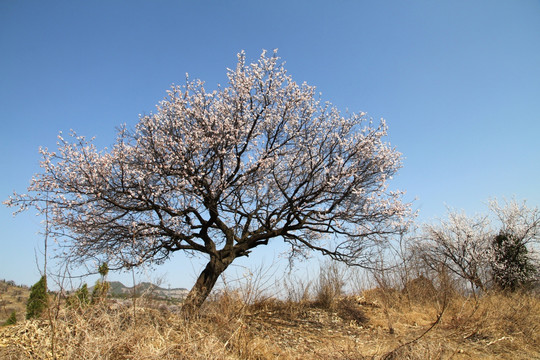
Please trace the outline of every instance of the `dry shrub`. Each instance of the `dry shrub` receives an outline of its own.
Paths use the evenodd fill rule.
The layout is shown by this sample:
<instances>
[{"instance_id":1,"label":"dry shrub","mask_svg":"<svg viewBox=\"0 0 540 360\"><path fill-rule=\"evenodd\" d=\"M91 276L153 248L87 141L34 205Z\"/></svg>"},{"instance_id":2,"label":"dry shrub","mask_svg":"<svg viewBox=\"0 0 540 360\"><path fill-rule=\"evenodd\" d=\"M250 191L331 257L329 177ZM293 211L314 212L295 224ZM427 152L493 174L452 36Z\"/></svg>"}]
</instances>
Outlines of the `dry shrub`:
<instances>
[{"instance_id":1,"label":"dry shrub","mask_svg":"<svg viewBox=\"0 0 540 360\"><path fill-rule=\"evenodd\" d=\"M272 300L263 298L250 304L245 301L245 289L237 290L232 290L227 288L213 295L211 299L205 303L199 314L198 318L193 322L193 326L201 326L207 328L209 333L216 337L222 345L222 351L235 358L244 359L263 360L276 358L276 355L281 353L281 350L272 344L268 338L256 336L250 331L246 317L250 315L257 308L263 308L267 306L262 304L271 303Z\"/></svg>"},{"instance_id":2,"label":"dry shrub","mask_svg":"<svg viewBox=\"0 0 540 360\"><path fill-rule=\"evenodd\" d=\"M404 299L400 291L392 288L387 288L377 287L372 289L364 290L361 295L362 303L368 306L377 307L381 307L386 306L390 308L399 308L405 305Z\"/></svg>"},{"instance_id":3,"label":"dry shrub","mask_svg":"<svg viewBox=\"0 0 540 360\"><path fill-rule=\"evenodd\" d=\"M433 282L424 276L422 275L418 277L407 282L404 287L402 291L412 302L421 303L428 303L433 301L437 298L438 292L433 283Z\"/></svg>"},{"instance_id":4,"label":"dry shrub","mask_svg":"<svg viewBox=\"0 0 540 360\"><path fill-rule=\"evenodd\" d=\"M290 302L297 303L305 302L310 300L310 292L312 285L311 281L306 281L299 278L294 278L290 277L283 279L283 285L285 292L285 296L286 300Z\"/></svg>"},{"instance_id":5,"label":"dry shrub","mask_svg":"<svg viewBox=\"0 0 540 360\"><path fill-rule=\"evenodd\" d=\"M241 292L237 290L223 289L225 290L213 292L203 305L199 312L199 316L214 321L219 324L224 324L228 323L234 319L240 319L245 312L246 304L243 300Z\"/></svg>"},{"instance_id":6,"label":"dry shrub","mask_svg":"<svg viewBox=\"0 0 540 360\"><path fill-rule=\"evenodd\" d=\"M443 339L437 339L429 337L399 348L382 356L381 359L388 360L398 360L402 359L413 360L420 360L431 359L429 360L450 359L457 355L455 350L449 347Z\"/></svg>"},{"instance_id":7,"label":"dry shrub","mask_svg":"<svg viewBox=\"0 0 540 360\"><path fill-rule=\"evenodd\" d=\"M86 306L69 306L63 304L55 315L46 319L30 321L11 326L0 333L0 359L15 359L193 359L273 359L277 357L284 358L281 349L272 343L268 337L255 335L248 326L246 320L251 304L246 301L245 291L225 289L214 294L204 305L200 312L189 320L185 319L178 310L161 302L144 298L138 299L135 307L132 301L106 299L102 302ZM250 299L255 298L251 292Z\"/></svg>"},{"instance_id":8,"label":"dry shrub","mask_svg":"<svg viewBox=\"0 0 540 360\"><path fill-rule=\"evenodd\" d=\"M379 342L385 350L373 355L389 359L503 358L522 359L540 358L540 297L532 293L513 293L491 292L478 297L459 295L455 289L440 281L434 291L428 282L423 280L415 282L414 296L408 297L403 292L390 288L376 288L364 291L359 301L369 315L369 324L375 329L388 329L386 340L383 332L379 334ZM431 295L426 298L415 294ZM441 320L437 322L438 316L442 313ZM424 334L425 329L430 330Z\"/></svg>"},{"instance_id":9,"label":"dry shrub","mask_svg":"<svg viewBox=\"0 0 540 360\"><path fill-rule=\"evenodd\" d=\"M287 321L293 321L306 318L313 307L313 302L309 300L305 300L297 302L289 300L282 300L274 298L269 298L253 303L248 307L247 312L252 316L256 316L260 314L265 314L275 318Z\"/></svg>"},{"instance_id":10,"label":"dry shrub","mask_svg":"<svg viewBox=\"0 0 540 360\"><path fill-rule=\"evenodd\" d=\"M326 262L320 266L319 276L315 286L315 303L322 308L327 309L332 309L335 304L336 300L340 298L343 293L342 290L345 284L344 277L344 270L335 262Z\"/></svg>"},{"instance_id":11,"label":"dry shrub","mask_svg":"<svg viewBox=\"0 0 540 360\"><path fill-rule=\"evenodd\" d=\"M403 297L400 291L389 287L378 287L373 289L362 291L361 303L374 308L381 309L381 312L376 312L377 316L371 316L370 320L371 325L378 328L387 328L390 334L394 334L395 330L396 322L398 318L403 312L404 304Z\"/></svg>"},{"instance_id":12,"label":"dry shrub","mask_svg":"<svg viewBox=\"0 0 540 360\"><path fill-rule=\"evenodd\" d=\"M2 340L9 344L9 355L14 359L147 359L273 359L271 348L263 339L250 339L246 332L241 317L235 319L217 316L219 309L225 309L231 300L225 299L223 303L215 302L208 306L211 315L188 321L178 315L149 308L136 308L135 313L131 307L112 307L105 304L80 309L64 308L54 325L57 345L55 353L51 353L51 328L46 320L36 320L13 326L2 334ZM7 358L5 354L0 351L0 358Z\"/></svg>"},{"instance_id":13,"label":"dry shrub","mask_svg":"<svg viewBox=\"0 0 540 360\"><path fill-rule=\"evenodd\" d=\"M477 302L465 299L460 303L455 300L450 312L447 326L466 341L474 343L479 347L494 354L503 354L513 351L519 352L524 351L525 353L536 350L536 354L540 357L540 307L540 298L536 295L528 293L510 293L492 292L479 298Z\"/></svg>"},{"instance_id":14,"label":"dry shrub","mask_svg":"<svg viewBox=\"0 0 540 360\"><path fill-rule=\"evenodd\" d=\"M323 308L314 300L295 301L264 298L247 303L242 291L225 289L209 298L199 314L188 321L172 308L158 302L140 299L135 307L127 301L114 303L110 301L85 307L62 307L57 316L53 317L56 347L52 354L50 319L26 321L7 327L0 328L0 359L164 359L327 359L473 359L480 358L523 359L540 358L540 302L537 295L518 293L512 294L490 293L476 299L457 295L447 296L447 307L443 302L444 288L436 281L437 296L428 301L421 299L412 301L399 289L381 287L362 292L363 296L334 297L331 308Z\"/></svg>"}]
</instances>

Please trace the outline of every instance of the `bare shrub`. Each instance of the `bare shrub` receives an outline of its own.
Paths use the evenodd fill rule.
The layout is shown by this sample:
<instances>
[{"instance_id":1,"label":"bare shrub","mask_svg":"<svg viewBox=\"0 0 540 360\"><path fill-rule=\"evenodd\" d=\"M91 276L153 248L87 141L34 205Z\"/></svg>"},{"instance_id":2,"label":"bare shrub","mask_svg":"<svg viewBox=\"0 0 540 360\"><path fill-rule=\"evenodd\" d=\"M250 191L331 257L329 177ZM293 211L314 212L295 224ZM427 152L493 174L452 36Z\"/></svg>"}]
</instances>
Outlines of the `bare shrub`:
<instances>
[{"instance_id":1,"label":"bare shrub","mask_svg":"<svg viewBox=\"0 0 540 360\"><path fill-rule=\"evenodd\" d=\"M438 292L434 285L432 281L422 275L418 277L407 282L404 287L402 291L410 300L419 303L424 303L431 302L436 299Z\"/></svg>"},{"instance_id":2,"label":"bare shrub","mask_svg":"<svg viewBox=\"0 0 540 360\"><path fill-rule=\"evenodd\" d=\"M300 302L305 302L310 300L310 293L312 286L312 282L308 280L301 279L290 276L283 280L283 285L285 292L285 297L288 301L297 303Z\"/></svg>"},{"instance_id":3,"label":"bare shrub","mask_svg":"<svg viewBox=\"0 0 540 360\"><path fill-rule=\"evenodd\" d=\"M335 262L328 261L320 265L319 276L315 285L315 292L314 299L317 305L323 308L329 309L333 307L337 299L342 295L345 282L345 271Z\"/></svg>"}]
</instances>

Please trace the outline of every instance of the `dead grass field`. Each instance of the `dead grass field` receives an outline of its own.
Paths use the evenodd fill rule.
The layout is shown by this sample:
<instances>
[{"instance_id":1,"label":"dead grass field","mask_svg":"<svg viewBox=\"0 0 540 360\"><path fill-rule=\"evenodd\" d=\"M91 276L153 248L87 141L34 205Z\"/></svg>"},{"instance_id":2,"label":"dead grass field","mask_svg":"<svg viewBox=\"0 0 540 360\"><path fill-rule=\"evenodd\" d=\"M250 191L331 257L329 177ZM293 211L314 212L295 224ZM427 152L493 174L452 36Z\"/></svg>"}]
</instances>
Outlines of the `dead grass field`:
<instances>
[{"instance_id":1,"label":"dead grass field","mask_svg":"<svg viewBox=\"0 0 540 360\"><path fill-rule=\"evenodd\" d=\"M76 309L53 305L50 312L43 319L27 321L20 316L17 324L0 328L0 359L277 359L540 359L540 302L538 297L530 294L487 294L476 300L454 294L443 299L437 296L415 298L394 290L371 289L357 296L339 297L325 304L315 301L285 301L266 299L246 304L236 291L228 291L208 302L197 317L188 321L159 303L149 300L137 301L137 308L108 301L102 304Z\"/></svg>"},{"instance_id":2,"label":"dead grass field","mask_svg":"<svg viewBox=\"0 0 540 360\"><path fill-rule=\"evenodd\" d=\"M27 287L17 286L12 283L9 283L5 281L0 281L0 324L3 324L14 310L16 312L17 320L21 321L25 318L26 306L30 291Z\"/></svg>"}]
</instances>

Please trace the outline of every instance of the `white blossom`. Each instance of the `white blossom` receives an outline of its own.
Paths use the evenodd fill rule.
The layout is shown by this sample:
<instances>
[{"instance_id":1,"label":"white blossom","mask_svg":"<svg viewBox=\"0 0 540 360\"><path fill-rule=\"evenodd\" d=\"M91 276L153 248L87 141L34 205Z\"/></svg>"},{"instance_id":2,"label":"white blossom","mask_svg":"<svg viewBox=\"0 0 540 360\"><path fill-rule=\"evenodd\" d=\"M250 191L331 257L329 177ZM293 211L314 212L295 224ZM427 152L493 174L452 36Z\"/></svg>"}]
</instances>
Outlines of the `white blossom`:
<instances>
[{"instance_id":1,"label":"white blossom","mask_svg":"<svg viewBox=\"0 0 540 360\"><path fill-rule=\"evenodd\" d=\"M227 71L228 85L209 92L202 81L186 79L186 85L172 87L154 114L142 116L133 130L120 128L116 144L110 150L98 151L92 141L72 132L68 138L58 137L58 149L55 153L42 148L42 172L34 177L26 195L15 194L6 204L24 209L30 204L45 212L44 202L48 203L55 231L64 237L78 259L89 258L108 252L118 266L132 266L144 261L162 261L175 251L198 252L221 258L247 255L254 248L276 238L284 240L294 249L315 250L350 263L361 263L360 251L371 241L378 241L401 231L409 222L410 206L401 202L402 191L388 191L388 181L399 170L401 154L384 141L388 129L383 119L376 125L363 113L342 115L335 107L315 97L315 88L304 83L299 85L292 80L274 52L270 57L263 53L257 62L247 65L245 53L239 53L236 67Z\"/></svg>"}]
</instances>

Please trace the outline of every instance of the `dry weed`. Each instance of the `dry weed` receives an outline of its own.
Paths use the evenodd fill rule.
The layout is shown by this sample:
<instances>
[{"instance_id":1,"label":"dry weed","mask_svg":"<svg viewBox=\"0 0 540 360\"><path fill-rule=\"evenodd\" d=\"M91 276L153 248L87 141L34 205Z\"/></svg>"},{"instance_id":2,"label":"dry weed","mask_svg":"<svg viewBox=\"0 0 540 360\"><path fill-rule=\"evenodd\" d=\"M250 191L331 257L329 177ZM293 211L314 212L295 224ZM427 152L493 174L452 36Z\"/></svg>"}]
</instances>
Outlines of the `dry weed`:
<instances>
[{"instance_id":1,"label":"dry weed","mask_svg":"<svg viewBox=\"0 0 540 360\"><path fill-rule=\"evenodd\" d=\"M50 327L50 319L26 321L0 329L0 359L246 359L451 359L523 359L540 358L540 302L538 297L530 294L486 294L476 300L461 296L448 297L448 307L442 308L439 294L430 300L409 298L397 290L379 288L364 292L362 296L335 297L332 307L323 307L315 300L295 302L288 300L267 299L246 303L241 293L236 291L224 291L209 299L199 315L187 321L176 311L154 301L139 300L136 308L129 302L110 302L78 308L62 307ZM51 345L51 333L54 329L56 345L53 353ZM389 316L394 332L389 331Z\"/></svg>"},{"instance_id":2,"label":"dry weed","mask_svg":"<svg viewBox=\"0 0 540 360\"><path fill-rule=\"evenodd\" d=\"M530 358L531 354L535 354L540 359L540 299L536 295L520 293L507 293L493 292L482 297L476 302L464 299L460 305L456 300L447 324L448 329L454 330L454 334L470 344L478 350L494 355L502 355L513 353L514 358Z\"/></svg>"}]
</instances>

